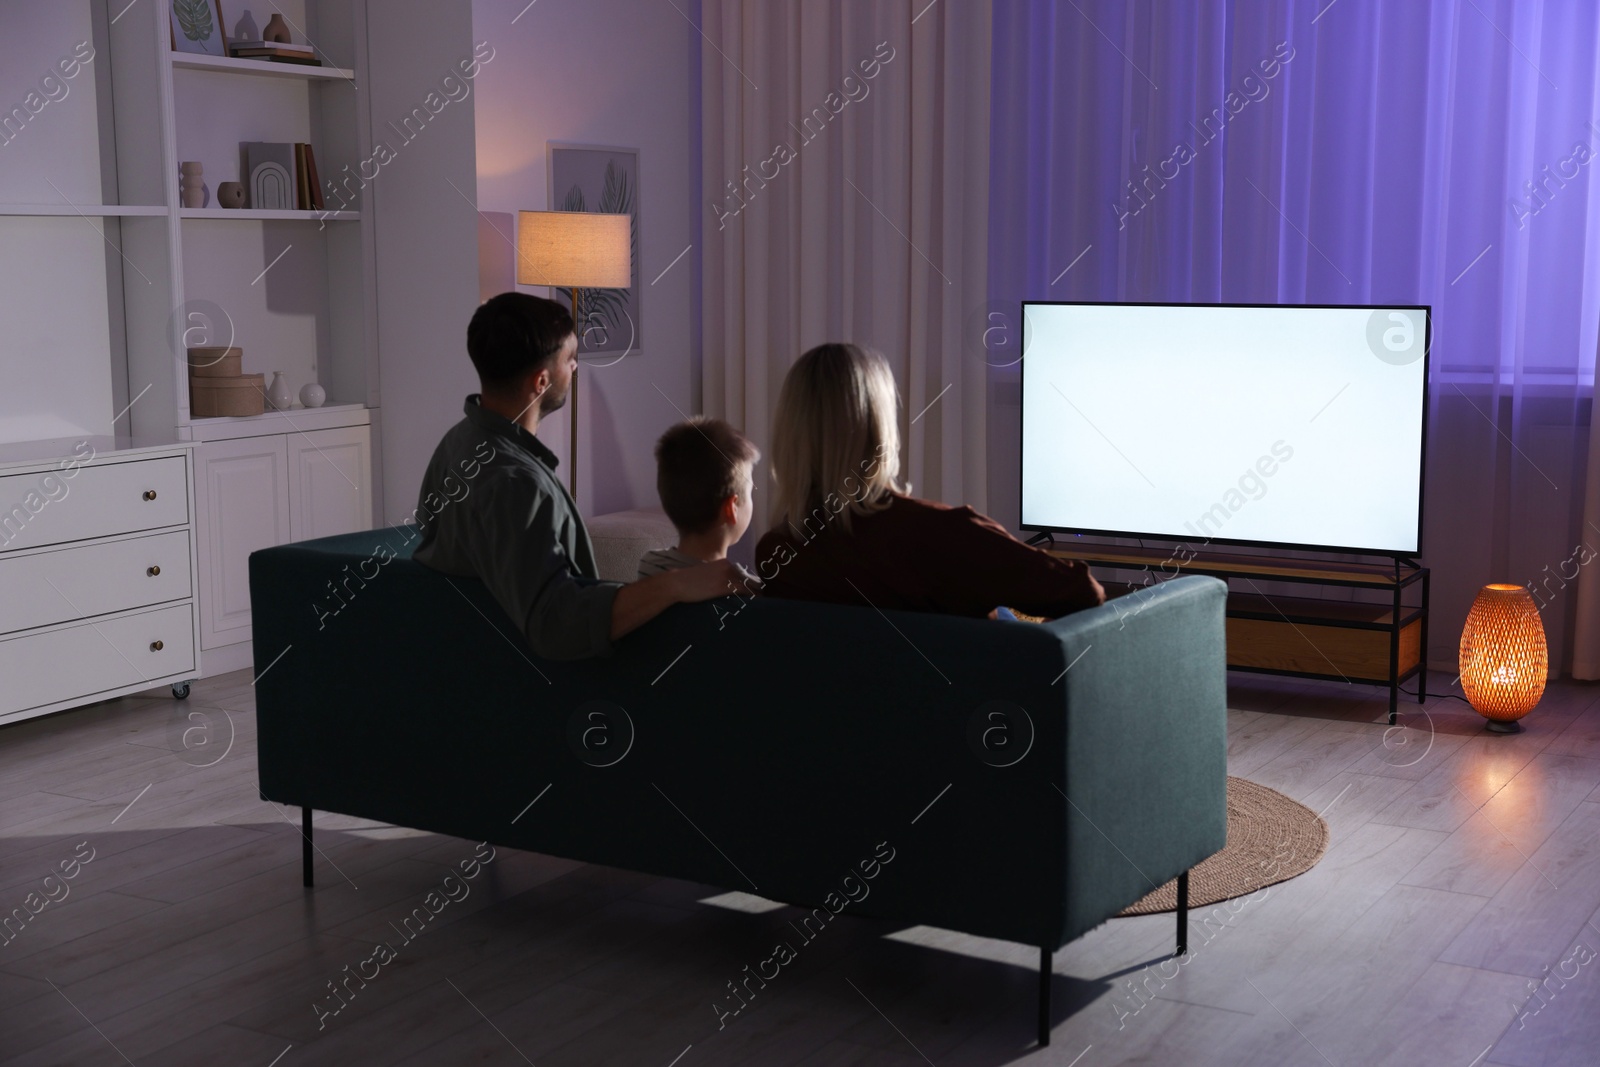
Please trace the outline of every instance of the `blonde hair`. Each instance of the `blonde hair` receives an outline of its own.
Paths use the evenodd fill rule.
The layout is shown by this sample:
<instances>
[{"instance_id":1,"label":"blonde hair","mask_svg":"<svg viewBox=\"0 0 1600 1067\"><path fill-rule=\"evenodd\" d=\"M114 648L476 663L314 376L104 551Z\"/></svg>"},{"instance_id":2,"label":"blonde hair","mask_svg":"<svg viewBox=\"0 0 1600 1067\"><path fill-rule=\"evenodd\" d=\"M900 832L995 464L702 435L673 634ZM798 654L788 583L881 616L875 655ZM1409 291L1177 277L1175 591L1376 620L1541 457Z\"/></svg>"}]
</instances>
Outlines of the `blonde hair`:
<instances>
[{"instance_id":1,"label":"blonde hair","mask_svg":"<svg viewBox=\"0 0 1600 1067\"><path fill-rule=\"evenodd\" d=\"M834 515L848 531L851 517L887 508L894 494L910 491L898 485L900 444L897 389L889 366L881 354L851 343L826 343L810 349L789 369L783 384L774 417L771 466L776 488L772 527L788 527L800 534L802 524L816 523L818 533Z\"/></svg>"}]
</instances>

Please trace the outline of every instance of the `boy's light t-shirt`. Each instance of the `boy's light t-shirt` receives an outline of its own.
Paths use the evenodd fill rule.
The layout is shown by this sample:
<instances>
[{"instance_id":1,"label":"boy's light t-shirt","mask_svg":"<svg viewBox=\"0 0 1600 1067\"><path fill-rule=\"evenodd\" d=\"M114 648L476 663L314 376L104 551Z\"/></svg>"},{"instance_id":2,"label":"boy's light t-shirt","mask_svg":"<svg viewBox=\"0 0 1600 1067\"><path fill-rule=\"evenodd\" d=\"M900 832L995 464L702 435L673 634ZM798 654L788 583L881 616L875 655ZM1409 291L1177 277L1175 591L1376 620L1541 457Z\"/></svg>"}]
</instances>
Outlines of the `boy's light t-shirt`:
<instances>
[{"instance_id":1,"label":"boy's light t-shirt","mask_svg":"<svg viewBox=\"0 0 1600 1067\"><path fill-rule=\"evenodd\" d=\"M674 548L650 550L639 561L638 578L645 578L672 570L693 566L703 562Z\"/></svg>"},{"instance_id":2,"label":"boy's light t-shirt","mask_svg":"<svg viewBox=\"0 0 1600 1067\"><path fill-rule=\"evenodd\" d=\"M642 579L672 570L695 566L704 561L673 548L648 551L640 560L637 576ZM754 576L741 566L739 568L747 580L755 581Z\"/></svg>"}]
</instances>

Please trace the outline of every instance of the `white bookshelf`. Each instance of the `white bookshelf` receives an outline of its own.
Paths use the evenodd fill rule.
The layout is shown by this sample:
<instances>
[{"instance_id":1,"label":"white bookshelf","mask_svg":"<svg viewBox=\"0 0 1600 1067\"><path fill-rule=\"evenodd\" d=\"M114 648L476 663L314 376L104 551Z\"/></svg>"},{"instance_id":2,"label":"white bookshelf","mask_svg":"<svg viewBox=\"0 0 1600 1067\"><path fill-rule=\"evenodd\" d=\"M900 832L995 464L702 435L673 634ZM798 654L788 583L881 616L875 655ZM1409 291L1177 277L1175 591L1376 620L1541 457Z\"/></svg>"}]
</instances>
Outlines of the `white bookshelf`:
<instances>
[{"instance_id":1,"label":"white bookshelf","mask_svg":"<svg viewBox=\"0 0 1600 1067\"><path fill-rule=\"evenodd\" d=\"M94 49L60 100L51 102L0 151L0 318L9 328L0 342L0 442L110 434L193 442L199 674L235 669L251 662L247 564L249 552L287 539L370 527L379 513L371 438L378 404L373 234L370 213L352 196L343 211L221 209L213 198L222 181L243 182L243 142L310 142L324 182L371 155L365 64L367 0L259 0L250 6L260 25L277 9L315 44L324 67L173 52L169 0L52 0L0 37L0 99L20 99L82 40ZM293 394L314 380L326 391L326 404L244 418L195 418L190 407L185 345L224 343L241 346L245 373L283 372ZM201 161L213 202L206 208L181 207L179 162Z\"/></svg>"},{"instance_id":2,"label":"white bookshelf","mask_svg":"<svg viewBox=\"0 0 1600 1067\"><path fill-rule=\"evenodd\" d=\"M23 101L79 42L94 53L59 94L0 146L0 435L0 452L111 434L178 443L193 456L197 667L200 677L249 665L251 659L247 556L268 545L372 526L384 511L374 456L382 454L378 332L392 366L392 399L408 429L433 416L453 418L460 397L440 395L428 375L441 359L455 358L476 294L475 211L449 188L472 189L475 159L470 102L455 102L424 141L364 192L355 176L373 153L373 116L405 117L473 52L470 0L390 0L369 6L369 0L256 0L248 5L260 25L275 11L317 48L323 67L173 53L169 0L50 0L22 6L0 34L0 100ZM329 195L328 211L183 208L179 196L179 161L201 161L212 196L221 182L243 180L240 144L251 141L311 143L323 182L346 183L346 202ZM283 372L294 395L310 380L326 390L326 404L241 418L194 418L183 347L202 343L238 345L246 373ZM407 508L417 489L417 446L396 436L392 496ZM381 264L374 253L380 225L387 244ZM403 135L385 125L379 135L391 143Z\"/></svg>"}]
</instances>

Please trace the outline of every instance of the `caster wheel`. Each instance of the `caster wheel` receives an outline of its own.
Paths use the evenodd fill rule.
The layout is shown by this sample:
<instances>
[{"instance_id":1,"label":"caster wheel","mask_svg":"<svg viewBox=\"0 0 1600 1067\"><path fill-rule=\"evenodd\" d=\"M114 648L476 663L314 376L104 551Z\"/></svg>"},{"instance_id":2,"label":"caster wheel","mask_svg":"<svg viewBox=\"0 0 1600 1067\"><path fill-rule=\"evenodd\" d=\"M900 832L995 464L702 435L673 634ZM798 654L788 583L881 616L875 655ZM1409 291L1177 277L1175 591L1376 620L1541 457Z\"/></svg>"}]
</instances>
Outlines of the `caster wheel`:
<instances>
[{"instance_id":1,"label":"caster wheel","mask_svg":"<svg viewBox=\"0 0 1600 1067\"><path fill-rule=\"evenodd\" d=\"M171 691L174 698L180 700L188 698L191 690L188 682L174 683L171 686Z\"/></svg>"}]
</instances>

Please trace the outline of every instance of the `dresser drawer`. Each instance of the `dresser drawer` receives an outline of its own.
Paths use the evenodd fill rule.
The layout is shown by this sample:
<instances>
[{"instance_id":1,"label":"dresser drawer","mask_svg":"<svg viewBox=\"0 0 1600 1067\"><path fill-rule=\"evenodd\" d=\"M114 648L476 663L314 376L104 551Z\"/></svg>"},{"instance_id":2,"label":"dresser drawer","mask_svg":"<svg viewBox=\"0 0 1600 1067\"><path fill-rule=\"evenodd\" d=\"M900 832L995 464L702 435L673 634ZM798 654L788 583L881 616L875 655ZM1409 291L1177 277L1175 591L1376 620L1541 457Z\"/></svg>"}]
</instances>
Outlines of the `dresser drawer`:
<instances>
[{"instance_id":1,"label":"dresser drawer","mask_svg":"<svg viewBox=\"0 0 1600 1067\"><path fill-rule=\"evenodd\" d=\"M0 477L0 551L27 548L184 524L189 521L186 458L176 456L81 467L69 479L56 470Z\"/></svg>"},{"instance_id":2,"label":"dresser drawer","mask_svg":"<svg viewBox=\"0 0 1600 1067\"><path fill-rule=\"evenodd\" d=\"M179 530L114 542L77 546L23 556L0 554L0 635L12 632L186 598L192 593L188 531Z\"/></svg>"},{"instance_id":3,"label":"dresser drawer","mask_svg":"<svg viewBox=\"0 0 1600 1067\"><path fill-rule=\"evenodd\" d=\"M103 692L194 672L193 619L192 606L186 603L131 615L0 640L0 717L81 696L87 702Z\"/></svg>"}]
</instances>

